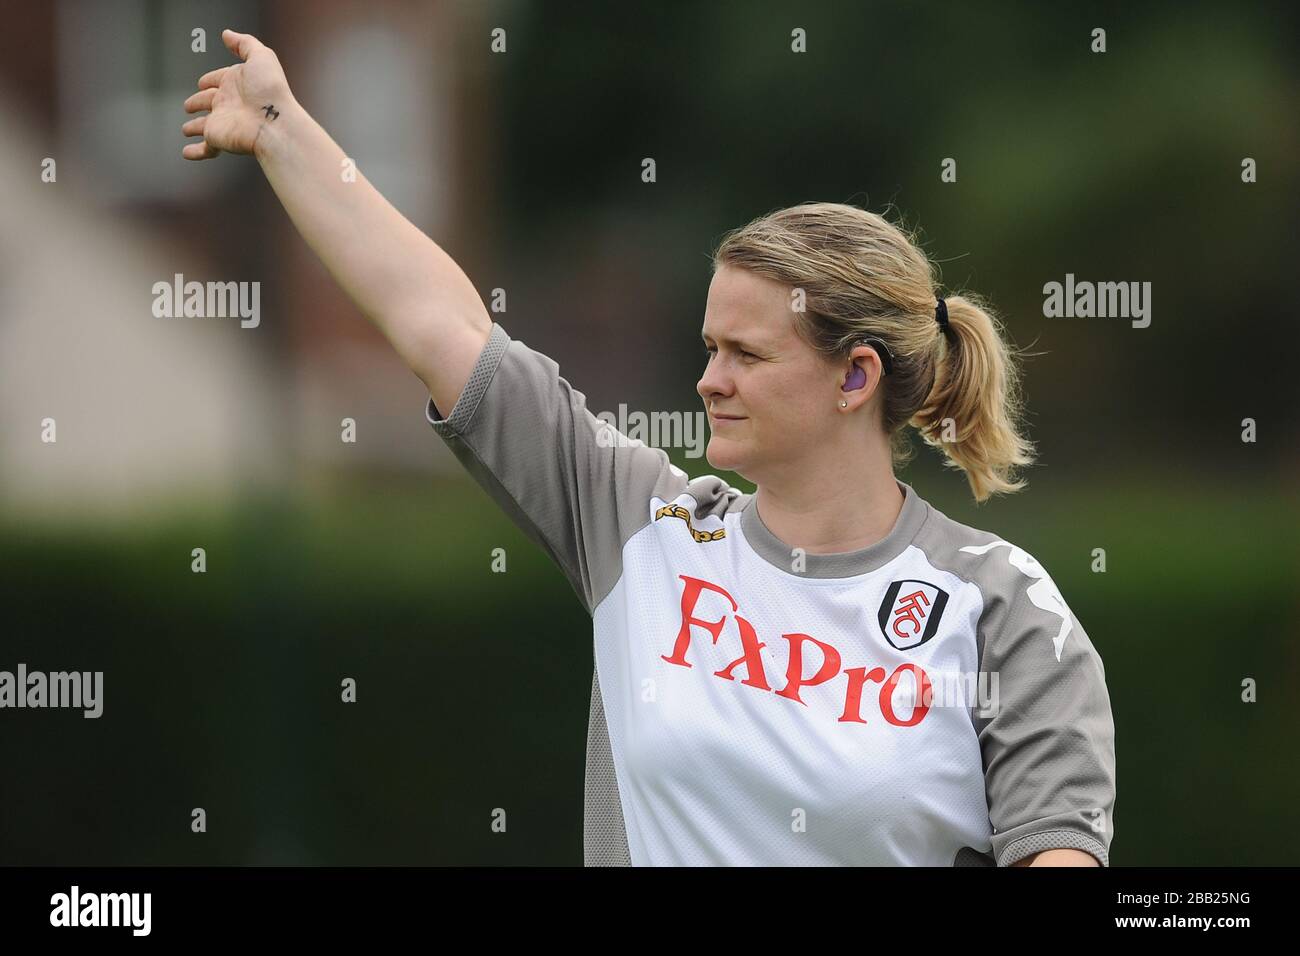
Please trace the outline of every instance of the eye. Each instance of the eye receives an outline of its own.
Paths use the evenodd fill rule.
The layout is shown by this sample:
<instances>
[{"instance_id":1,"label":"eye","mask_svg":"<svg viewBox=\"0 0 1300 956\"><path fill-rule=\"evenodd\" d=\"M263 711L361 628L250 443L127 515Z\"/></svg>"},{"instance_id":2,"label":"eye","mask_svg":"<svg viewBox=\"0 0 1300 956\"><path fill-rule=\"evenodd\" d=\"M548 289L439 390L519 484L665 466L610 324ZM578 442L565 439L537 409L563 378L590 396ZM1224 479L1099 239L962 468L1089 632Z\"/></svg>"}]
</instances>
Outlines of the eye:
<instances>
[{"instance_id":1,"label":"eye","mask_svg":"<svg viewBox=\"0 0 1300 956\"><path fill-rule=\"evenodd\" d=\"M759 356L744 350L740 350L740 354L743 359L756 361L761 360ZM717 351L716 347L712 347L704 346L704 353L706 357L706 361Z\"/></svg>"}]
</instances>

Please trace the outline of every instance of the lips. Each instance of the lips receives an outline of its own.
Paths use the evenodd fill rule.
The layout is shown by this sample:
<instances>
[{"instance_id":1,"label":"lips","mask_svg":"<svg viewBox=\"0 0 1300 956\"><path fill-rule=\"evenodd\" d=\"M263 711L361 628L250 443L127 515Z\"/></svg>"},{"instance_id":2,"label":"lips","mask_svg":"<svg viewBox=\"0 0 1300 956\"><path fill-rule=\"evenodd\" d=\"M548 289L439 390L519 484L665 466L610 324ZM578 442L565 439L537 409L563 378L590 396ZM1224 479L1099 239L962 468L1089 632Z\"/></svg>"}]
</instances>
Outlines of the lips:
<instances>
[{"instance_id":1,"label":"lips","mask_svg":"<svg viewBox=\"0 0 1300 956\"><path fill-rule=\"evenodd\" d=\"M738 421L743 420L744 416L734 416L711 413L711 418L717 421Z\"/></svg>"}]
</instances>

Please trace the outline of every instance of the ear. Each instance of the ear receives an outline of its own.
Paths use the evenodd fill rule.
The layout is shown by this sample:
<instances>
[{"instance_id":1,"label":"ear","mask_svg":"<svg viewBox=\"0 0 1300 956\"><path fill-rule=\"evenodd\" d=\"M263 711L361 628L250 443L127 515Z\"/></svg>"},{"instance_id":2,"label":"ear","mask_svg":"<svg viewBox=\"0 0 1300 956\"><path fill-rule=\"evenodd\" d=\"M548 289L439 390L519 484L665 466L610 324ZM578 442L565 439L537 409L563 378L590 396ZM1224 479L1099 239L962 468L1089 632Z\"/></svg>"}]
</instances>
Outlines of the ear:
<instances>
[{"instance_id":1,"label":"ear","mask_svg":"<svg viewBox=\"0 0 1300 956\"><path fill-rule=\"evenodd\" d=\"M873 393L883 377L887 376L887 351L883 344L878 344L873 341L866 341L853 348L849 358L850 366L846 371L848 375L854 375L854 369L861 369L867 381L860 387L870 388Z\"/></svg>"},{"instance_id":2,"label":"ear","mask_svg":"<svg viewBox=\"0 0 1300 956\"><path fill-rule=\"evenodd\" d=\"M838 401L845 401L849 404L838 409L844 413L855 411L863 405L871 402L878 393L884 370L879 355L873 346L865 344L855 347L849 357L848 364L844 366L838 394Z\"/></svg>"}]
</instances>

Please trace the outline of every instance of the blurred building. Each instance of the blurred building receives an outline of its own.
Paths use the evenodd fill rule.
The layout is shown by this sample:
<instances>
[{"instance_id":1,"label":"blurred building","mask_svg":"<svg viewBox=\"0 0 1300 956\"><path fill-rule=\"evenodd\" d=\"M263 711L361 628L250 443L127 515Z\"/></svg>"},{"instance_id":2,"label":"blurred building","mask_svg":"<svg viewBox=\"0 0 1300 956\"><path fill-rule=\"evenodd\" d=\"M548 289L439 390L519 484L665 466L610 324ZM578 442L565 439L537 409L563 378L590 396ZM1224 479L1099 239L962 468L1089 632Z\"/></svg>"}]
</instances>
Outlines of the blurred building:
<instances>
[{"instance_id":1,"label":"blurred building","mask_svg":"<svg viewBox=\"0 0 1300 956\"><path fill-rule=\"evenodd\" d=\"M422 417L423 387L341 292L296 232L251 157L231 157L196 164L181 158L183 102L204 72L234 61L219 37L224 26L255 33L277 51L297 96L392 203L469 267L476 257L475 224L483 221L491 178L481 77L458 71L455 38L475 8L398 2L278 4L67 0L11 11L0 73L0 178L5 184L0 233L0 508L37 515L147 510L170 498L226 498L251 483L292 481L315 465L453 469L453 459L437 453ZM181 273L186 280L260 283L260 325L242 329L238 318L158 318L152 313L153 285ZM343 418L356 420L357 442L341 441ZM468 217L455 199L472 195L476 215ZM204 31L205 50L195 51L195 29Z\"/></svg>"}]
</instances>

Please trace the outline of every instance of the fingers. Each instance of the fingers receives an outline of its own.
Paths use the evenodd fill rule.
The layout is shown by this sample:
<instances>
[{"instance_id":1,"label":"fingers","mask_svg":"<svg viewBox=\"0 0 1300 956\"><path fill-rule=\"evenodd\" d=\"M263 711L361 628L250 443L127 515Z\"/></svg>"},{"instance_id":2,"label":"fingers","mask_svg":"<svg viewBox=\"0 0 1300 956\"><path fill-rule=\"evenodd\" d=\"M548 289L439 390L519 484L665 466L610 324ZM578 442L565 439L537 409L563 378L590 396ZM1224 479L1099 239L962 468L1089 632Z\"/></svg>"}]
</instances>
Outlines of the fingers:
<instances>
[{"instance_id":1,"label":"fingers","mask_svg":"<svg viewBox=\"0 0 1300 956\"><path fill-rule=\"evenodd\" d=\"M186 99L184 106L185 111L189 113L211 110L213 100L218 92L218 88L208 88L195 93Z\"/></svg>"},{"instance_id":2,"label":"fingers","mask_svg":"<svg viewBox=\"0 0 1300 956\"><path fill-rule=\"evenodd\" d=\"M182 155L185 159L192 160L200 160L213 158L219 155L220 151L210 145L206 141L188 144L182 148Z\"/></svg>"},{"instance_id":3,"label":"fingers","mask_svg":"<svg viewBox=\"0 0 1300 956\"><path fill-rule=\"evenodd\" d=\"M262 44L252 35L240 33L227 29L222 32L222 39L229 50L237 55L243 60L247 60L250 54Z\"/></svg>"},{"instance_id":4,"label":"fingers","mask_svg":"<svg viewBox=\"0 0 1300 956\"><path fill-rule=\"evenodd\" d=\"M219 155L220 150L213 147L206 140L185 145L182 150L182 156L187 159L196 160L208 159ZM185 136L203 135L206 127L207 115L203 115L189 120L181 126L182 131Z\"/></svg>"},{"instance_id":5,"label":"fingers","mask_svg":"<svg viewBox=\"0 0 1300 956\"><path fill-rule=\"evenodd\" d=\"M226 72L233 68L230 66L226 66L208 72L201 76L198 82L198 89L201 90L219 86Z\"/></svg>"}]
</instances>

